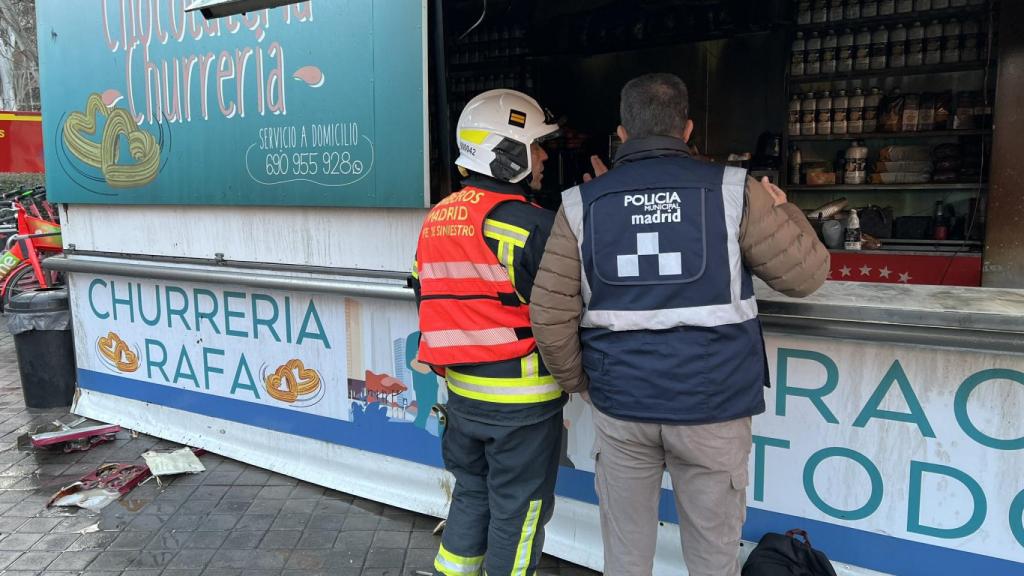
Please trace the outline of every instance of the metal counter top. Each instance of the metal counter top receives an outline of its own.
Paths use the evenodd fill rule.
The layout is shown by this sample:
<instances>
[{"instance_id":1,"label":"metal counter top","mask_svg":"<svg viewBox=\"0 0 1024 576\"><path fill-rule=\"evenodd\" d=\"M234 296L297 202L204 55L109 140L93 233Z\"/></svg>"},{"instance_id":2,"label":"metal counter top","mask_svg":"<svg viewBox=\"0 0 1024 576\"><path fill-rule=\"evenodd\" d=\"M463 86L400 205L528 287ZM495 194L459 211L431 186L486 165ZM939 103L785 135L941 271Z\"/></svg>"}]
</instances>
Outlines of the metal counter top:
<instances>
[{"instance_id":1,"label":"metal counter top","mask_svg":"<svg viewBox=\"0 0 1024 576\"><path fill-rule=\"evenodd\" d=\"M766 331L827 338L854 339L902 344L961 348L1024 354L1024 290L829 282L815 294L803 299L788 298L772 290L759 280L754 280L761 318ZM402 272L341 270L296 266L263 267L259 264L175 259L149 259L124 255L72 254L45 259L45 267L61 271L192 282L226 283L260 288L327 293L359 297L413 301L413 292L402 284Z\"/></svg>"}]
</instances>

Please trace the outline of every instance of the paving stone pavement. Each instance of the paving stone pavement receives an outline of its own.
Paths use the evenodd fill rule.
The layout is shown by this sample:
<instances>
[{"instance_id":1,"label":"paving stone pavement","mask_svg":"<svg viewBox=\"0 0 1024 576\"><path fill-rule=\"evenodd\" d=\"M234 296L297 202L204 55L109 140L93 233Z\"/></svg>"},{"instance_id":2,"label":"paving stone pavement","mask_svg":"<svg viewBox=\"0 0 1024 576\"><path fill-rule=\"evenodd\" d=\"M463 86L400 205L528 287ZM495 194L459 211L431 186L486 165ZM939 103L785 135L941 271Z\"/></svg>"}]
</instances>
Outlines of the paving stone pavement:
<instances>
[{"instance_id":1,"label":"paving stone pavement","mask_svg":"<svg viewBox=\"0 0 1024 576\"><path fill-rule=\"evenodd\" d=\"M107 462L141 462L142 452L178 446L152 437L121 432L116 441L79 453L33 451L25 442L25 434L66 414L66 410L28 410L24 407L12 338L0 322L0 575L165 576L314 576L410 576L430 569L440 539L431 533L438 520L330 490L212 454L201 456L207 472L176 478L159 486L152 480L97 513L77 509L45 508L46 501L59 489ZM539 575L588 576L597 573L545 556Z\"/></svg>"}]
</instances>

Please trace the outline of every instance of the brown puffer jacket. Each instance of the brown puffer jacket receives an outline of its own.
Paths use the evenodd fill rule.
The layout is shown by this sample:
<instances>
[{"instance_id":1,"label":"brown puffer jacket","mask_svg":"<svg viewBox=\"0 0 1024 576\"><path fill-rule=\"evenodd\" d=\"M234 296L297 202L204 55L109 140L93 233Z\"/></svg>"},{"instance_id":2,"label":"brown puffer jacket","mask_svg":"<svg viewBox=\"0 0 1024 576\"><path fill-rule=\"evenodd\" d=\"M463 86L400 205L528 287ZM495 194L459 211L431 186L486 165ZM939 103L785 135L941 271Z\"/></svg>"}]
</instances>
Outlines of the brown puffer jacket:
<instances>
[{"instance_id":1,"label":"brown puffer jacket","mask_svg":"<svg viewBox=\"0 0 1024 576\"><path fill-rule=\"evenodd\" d=\"M741 252L748 269L775 290L792 297L804 297L814 292L824 283L830 266L830 254L819 240L802 211L790 202L775 207L773 197L761 183L748 177L745 206L740 233ZM579 327L583 311L581 291L581 265L577 239L571 229L563 211L559 210L535 281L531 298L531 316L534 335L546 365L567 392L583 392L590 382L582 367Z\"/></svg>"}]
</instances>

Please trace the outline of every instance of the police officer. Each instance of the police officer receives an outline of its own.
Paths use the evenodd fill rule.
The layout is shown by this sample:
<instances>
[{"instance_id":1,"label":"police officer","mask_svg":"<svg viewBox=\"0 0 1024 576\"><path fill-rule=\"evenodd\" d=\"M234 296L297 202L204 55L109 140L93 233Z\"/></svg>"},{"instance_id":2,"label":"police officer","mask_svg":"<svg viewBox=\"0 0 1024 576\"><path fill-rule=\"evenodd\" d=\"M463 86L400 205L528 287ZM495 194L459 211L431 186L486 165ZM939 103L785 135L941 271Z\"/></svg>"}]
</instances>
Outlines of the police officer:
<instances>
[{"instance_id":1,"label":"police officer","mask_svg":"<svg viewBox=\"0 0 1024 576\"><path fill-rule=\"evenodd\" d=\"M490 576L533 575L543 550L544 525L551 517L563 426L561 410L567 398L540 359L530 325L529 312L533 281L551 228L553 213L526 202L524 185L539 191L547 156L538 142L554 136L558 128L534 99L512 90L493 90L472 98L458 120L457 139L460 154L456 162L465 178L463 189L447 197L428 213L421 231L413 273L420 315L419 359L446 378L448 390L447 424L442 442L443 460L457 480L440 549L435 559L435 574L454 576L476 575L484 571Z\"/></svg>"},{"instance_id":2,"label":"police officer","mask_svg":"<svg viewBox=\"0 0 1024 576\"><path fill-rule=\"evenodd\" d=\"M606 574L618 576L651 576L655 548L660 488L666 467L672 478L687 568L693 576L739 576L739 541L744 517L752 416L764 411L763 386L768 384L767 364L751 273L790 296L805 296L824 282L830 258L801 211L779 190L748 178L744 170L691 159L686 143L694 124L688 119L686 85L674 75L654 74L633 79L622 89L620 137L623 141L610 171L565 192L534 288L533 326L542 356L563 387L570 392L588 391L594 410L597 491L600 503Z\"/></svg>"}]
</instances>

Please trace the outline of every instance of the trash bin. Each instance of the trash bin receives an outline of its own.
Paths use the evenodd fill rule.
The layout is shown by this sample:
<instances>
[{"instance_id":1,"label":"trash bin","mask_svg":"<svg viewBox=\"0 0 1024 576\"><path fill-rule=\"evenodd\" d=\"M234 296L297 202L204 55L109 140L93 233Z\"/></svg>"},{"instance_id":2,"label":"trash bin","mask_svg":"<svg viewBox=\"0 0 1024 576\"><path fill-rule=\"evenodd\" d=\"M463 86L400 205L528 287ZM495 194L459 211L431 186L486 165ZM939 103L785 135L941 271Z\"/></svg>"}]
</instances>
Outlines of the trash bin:
<instances>
[{"instance_id":1,"label":"trash bin","mask_svg":"<svg viewBox=\"0 0 1024 576\"><path fill-rule=\"evenodd\" d=\"M6 309L8 331L13 335L26 408L53 408L70 406L75 392L76 373L67 287L27 291L12 298Z\"/></svg>"}]
</instances>

